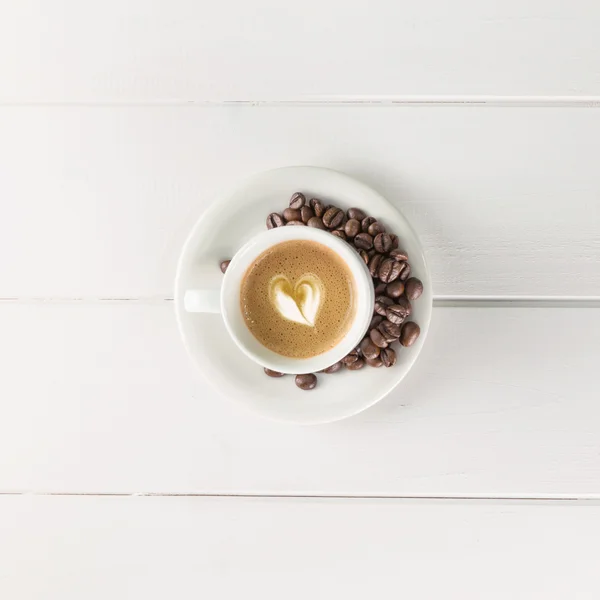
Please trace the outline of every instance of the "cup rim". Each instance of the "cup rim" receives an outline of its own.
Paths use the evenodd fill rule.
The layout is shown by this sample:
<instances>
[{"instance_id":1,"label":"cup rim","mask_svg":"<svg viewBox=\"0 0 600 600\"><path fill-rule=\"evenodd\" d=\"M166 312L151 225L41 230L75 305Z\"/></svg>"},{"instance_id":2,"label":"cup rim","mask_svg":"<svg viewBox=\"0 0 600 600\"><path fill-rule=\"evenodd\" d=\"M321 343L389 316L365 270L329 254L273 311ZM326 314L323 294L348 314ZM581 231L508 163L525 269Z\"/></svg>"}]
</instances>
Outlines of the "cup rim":
<instances>
[{"instance_id":1,"label":"cup rim","mask_svg":"<svg viewBox=\"0 0 600 600\"><path fill-rule=\"evenodd\" d=\"M320 371L341 360L360 343L371 321L374 302L374 288L372 279L366 264L353 247L325 230L305 226L303 227L279 227L259 233L240 248L232 258L223 280L220 295L221 315L228 333L238 348L249 358L262 367L289 374L300 374ZM280 243L296 240L307 240L321 243L334 251L348 266L354 278L357 291L356 315L349 330L339 343L326 352L304 359L288 357L276 353L262 345L252 334L244 322L244 333L249 333L250 344L244 341L231 314L231 297L237 298L235 305L240 312L239 299L241 282L248 267L263 252ZM260 353L254 350L251 346L260 347Z\"/></svg>"}]
</instances>

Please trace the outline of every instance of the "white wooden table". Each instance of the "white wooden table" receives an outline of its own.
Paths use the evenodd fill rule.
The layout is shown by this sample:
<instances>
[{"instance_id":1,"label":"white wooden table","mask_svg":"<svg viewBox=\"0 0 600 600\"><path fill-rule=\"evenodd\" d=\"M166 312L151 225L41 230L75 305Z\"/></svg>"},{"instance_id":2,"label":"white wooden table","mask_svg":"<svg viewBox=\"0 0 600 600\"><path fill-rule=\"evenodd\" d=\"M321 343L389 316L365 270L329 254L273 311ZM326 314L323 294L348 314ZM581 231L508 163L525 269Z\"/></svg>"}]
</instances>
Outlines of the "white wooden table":
<instances>
[{"instance_id":1,"label":"white wooden table","mask_svg":"<svg viewBox=\"0 0 600 600\"><path fill-rule=\"evenodd\" d=\"M600 5L594 0L316 1L107 0L103 2L4 0L0 5L0 597L5 600L140 598L225 598L596 599L600 595ZM421 359L404 383L378 406L349 421L321 427L297 427L260 420L218 396L196 375L179 340L171 304L174 267L186 233L217 192L252 172L289 164L313 164L341 169L377 187L405 213L425 243L437 297L431 332Z\"/></svg>"}]
</instances>

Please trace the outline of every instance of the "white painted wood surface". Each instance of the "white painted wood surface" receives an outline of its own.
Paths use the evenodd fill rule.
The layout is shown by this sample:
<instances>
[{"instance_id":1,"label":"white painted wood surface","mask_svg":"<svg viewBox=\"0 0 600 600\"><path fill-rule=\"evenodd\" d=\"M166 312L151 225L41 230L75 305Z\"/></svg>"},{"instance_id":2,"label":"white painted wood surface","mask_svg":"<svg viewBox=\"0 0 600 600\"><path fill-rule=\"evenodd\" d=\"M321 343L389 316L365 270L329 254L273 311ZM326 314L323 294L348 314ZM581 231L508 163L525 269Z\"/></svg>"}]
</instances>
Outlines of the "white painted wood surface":
<instances>
[{"instance_id":1,"label":"white painted wood surface","mask_svg":"<svg viewBox=\"0 0 600 600\"><path fill-rule=\"evenodd\" d=\"M340 0L308 0L301 3L174 0L85 2L0 1L0 550L0 597L18 600L186 596L279 598L388 596L397 592L411 598L599 598L600 396L597 374L600 355L600 141L600 5L592 0L482 0L347 3ZM377 407L349 421L322 427L295 427L259 420L218 396L194 371L177 336L171 297L175 263L186 233L216 194L252 172L289 164L315 164L343 170L380 189L408 216L426 245L437 298L457 297L459 306L437 306L425 353L404 384ZM337 498L228 498L224 494L291 496L323 495ZM375 500L373 496L430 496L438 500ZM502 301L515 296L529 298L517 307ZM498 301L494 307L474 301L481 297Z\"/></svg>"},{"instance_id":2,"label":"white painted wood surface","mask_svg":"<svg viewBox=\"0 0 600 600\"><path fill-rule=\"evenodd\" d=\"M194 0L106 0L100 4L65 0L48 3L38 0L1 3L0 36L0 102L190 101L259 99L266 100L319 95L379 98L383 95L411 97L442 95L553 95L580 96L600 94L600 58L596 39L600 24L600 8L596 0L471 0L414 2L309 0L293 4L272 0L205 2Z\"/></svg>"},{"instance_id":3,"label":"white painted wood surface","mask_svg":"<svg viewBox=\"0 0 600 600\"><path fill-rule=\"evenodd\" d=\"M0 530L5 534L0 544L0 587L19 600L44 600L48 598L146 598L150 600L168 597L253 598L277 599L389 597L393 595L419 600L472 598L530 600L557 598L596 600L600 592L598 573L598 538L600 534L600 506L570 503L442 502L407 501L210 498L13 497L0 497Z\"/></svg>"},{"instance_id":4,"label":"white painted wood surface","mask_svg":"<svg viewBox=\"0 0 600 600\"><path fill-rule=\"evenodd\" d=\"M8 211L0 223L0 252L11 259L0 261L0 297L125 298L172 297L175 263L186 235L215 194L236 184L237 180L257 171L290 164L316 164L344 170L375 186L402 209L421 237L431 265L435 295L600 296L600 180L596 158L600 155L600 114L596 109L552 108L288 108L22 107L0 109L0 192Z\"/></svg>"},{"instance_id":5,"label":"white painted wood surface","mask_svg":"<svg viewBox=\"0 0 600 600\"><path fill-rule=\"evenodd\" d=\"M0 306L0 360L8 367L0 380L0 455L10 459L0 462L1 491L93 493L217 493L420 496L547 497L600 498L600 404L598 400L597 369L600 359L600 308L436 308L429 338L419 362L400 387L376 407L355 418L328 426L302 427L267 421L247 413L219 396L192 370L178 337L171 304L6 304Z\"/></svg>"}]
</instances>

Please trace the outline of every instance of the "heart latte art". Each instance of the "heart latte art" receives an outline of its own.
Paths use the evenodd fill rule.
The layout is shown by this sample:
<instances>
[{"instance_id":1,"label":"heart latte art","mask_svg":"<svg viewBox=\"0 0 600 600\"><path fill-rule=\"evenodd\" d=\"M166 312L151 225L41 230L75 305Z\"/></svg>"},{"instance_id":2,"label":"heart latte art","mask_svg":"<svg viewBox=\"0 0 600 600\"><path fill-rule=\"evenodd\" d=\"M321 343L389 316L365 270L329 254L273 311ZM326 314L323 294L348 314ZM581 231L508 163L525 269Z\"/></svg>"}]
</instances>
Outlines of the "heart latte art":
<instances>
[{"instance_id":1,"label":"heart latte art","mask_svg":"<svg viewBox=\"0 0 600 600\"><path fill-rule=\"evenodd\" d=\"M312 327L315 325L323 293L322 285L318 277L308 273L301 276L293 286L285 275L278 275L271 281L271 299L277 311L285 318L291 321Z\"/></svg>"},{"instance_id":2,"label":"heart latte art","mask_svg":"<svg viewBox=\"0 0 600 600\"><path fill-rule=\"evenodd\" d=\"M338 344L348 331L355 317L354 294L354 278L348 266L337 253L323 244L306 240L290 240L273 246L261 254L248 269L243 279L240 294L240 306L246 325L254 337L266 348L281 355L296 358L306 358L326 352Z\"/></svg>"}]
</instances>

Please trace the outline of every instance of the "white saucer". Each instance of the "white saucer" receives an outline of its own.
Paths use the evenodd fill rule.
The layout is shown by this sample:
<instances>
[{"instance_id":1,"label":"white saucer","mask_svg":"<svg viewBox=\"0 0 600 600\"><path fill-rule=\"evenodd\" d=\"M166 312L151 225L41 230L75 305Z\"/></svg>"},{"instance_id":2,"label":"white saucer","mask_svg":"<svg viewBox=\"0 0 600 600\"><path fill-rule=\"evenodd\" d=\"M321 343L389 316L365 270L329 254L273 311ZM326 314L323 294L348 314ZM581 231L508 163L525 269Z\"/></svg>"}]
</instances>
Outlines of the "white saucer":
<instances>
[{"instance_id":1,"label":"white saucer","mask_svg":"<svg viewBox=\"0 0 600 600\"><path fill-rule=\"evenodd\" d=\"M210 383L224 395L267 417L305 424L335 421L355 414L371 406L388 394L406 375L418 357L428 332L432 309L432 293L430 276L420 242L407 220L381 195L364 184L340 172L314 167L288 167L261 173L241 183L236 190L217 199L197 222L184 246L178 266L175 288L175 304L178 323L186 347L192 359ZM331 375L319 374L317 388L308 392L296 388L293 375L275 379L267 377L261 368L244 355L229 338L220 315L188 313L182 308L185 290L206 287L206 280L220 277L219 262L229 258L250 238L266 228L266 216L271 212L282 212L294 191L301 191L309 198L316 197L342 208L358 207L380 220L400 238L400 246L408 252L413 275L421 279L424 285L424 293L413 305L412 319L420 325L422 335L410 349L397 346L398 363L390 368L373 368L366 366L358 372L342 371Z\"/></svg>"}]
</instances>

